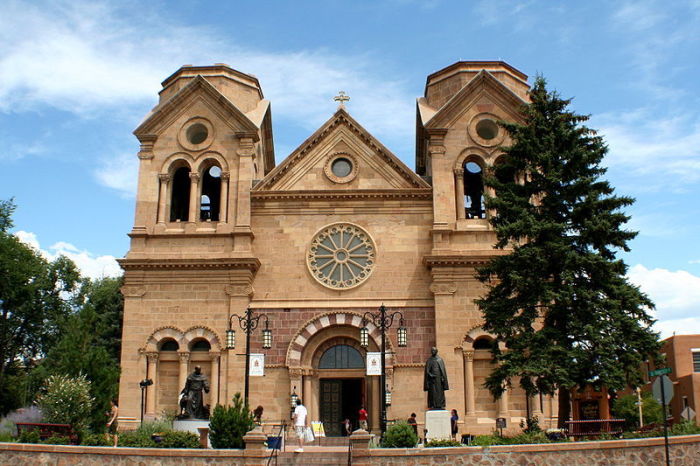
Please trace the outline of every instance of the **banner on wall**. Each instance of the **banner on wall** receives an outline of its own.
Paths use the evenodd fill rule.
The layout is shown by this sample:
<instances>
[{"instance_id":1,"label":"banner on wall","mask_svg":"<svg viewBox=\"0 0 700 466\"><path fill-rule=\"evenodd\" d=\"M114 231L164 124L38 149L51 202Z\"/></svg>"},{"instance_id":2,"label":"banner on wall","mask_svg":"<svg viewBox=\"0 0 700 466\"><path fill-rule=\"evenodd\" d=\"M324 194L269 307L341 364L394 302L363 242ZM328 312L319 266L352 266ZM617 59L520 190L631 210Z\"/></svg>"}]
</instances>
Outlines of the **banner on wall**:
<instances>
[{"instance_id":1,"label":"banner on wall","mask_svg":"<svg viewBox=\"0 0 700 466\"><path fill-rule=\"evenodd\" d=\"M265 355L263 354L254 354L252 353L248 356L250 357L249 376L264 376L264 371L265 361L264 363Z\"/></svg>"},{"instance_id":2,"label":"banner on wall","mask_svg":"<svg viewBox=\"0 0 700 466\"><path fill-rule=\"evenodd\" d=\"M375 375L381 375L381 352L367 352L366 361L366 368L367 370L366 375L370 376Z\"/></svg>"}]
</instances>

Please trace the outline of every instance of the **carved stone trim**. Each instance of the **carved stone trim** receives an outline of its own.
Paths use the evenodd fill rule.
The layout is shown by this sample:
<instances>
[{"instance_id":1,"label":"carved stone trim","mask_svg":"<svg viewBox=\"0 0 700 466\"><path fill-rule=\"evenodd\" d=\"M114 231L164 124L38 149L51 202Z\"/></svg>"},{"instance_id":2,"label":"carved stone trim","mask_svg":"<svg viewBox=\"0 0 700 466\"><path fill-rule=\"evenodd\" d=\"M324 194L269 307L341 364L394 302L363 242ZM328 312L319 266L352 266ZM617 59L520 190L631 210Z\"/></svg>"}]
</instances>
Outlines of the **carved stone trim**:
<instances>
[{"instance_id":1,"label":"carved stone trim","mask_svg":"<svg viewBox=\"0 0 700 466\"><path fill-rule=\"evenodd\" d=\"M191 354L188 350L187 352L182 351L178 351L178 353L179 359L181 363L185 363L189 362Z\"/></svg>"},{"instance_id":2,"label":"carved stone trim","mask_svg":"<svg viewBox=\"0 0 700 466\"><path fill-rule=\"evenodd\" d=\"M131 285L123 285L120 290L124 297L141 297L145 295L147 291L145 287L141 286Z\"/></svg>"},{"instance_id":3,"label":"carved stone trim","mask_svg":"<svg viewBox=\"0 0 700 466\"><path fill-rule=\"evenodd\" d=\"M226 181L230 179L230 172L226 171L222 171L220 176L222 181Z\"/></svg>"},{"instance_id":4,"label":"carved stone trim","mask_svg":"<svg viewBox=\"0 0 700 466\"><path fill-rule=\"evenodd\" d=\"M195 183L198 183L200 180L200 174L196 172L190 172L189 175L191 181Z\"/></svg>"},{"instance_id":5,"label":"carved stone trim","mask_svg":"<svg viewBox=\"0 0 700 466\"><path fill-rule=\"evenodd\" d=\"M251 284L247 284L245 285L226 285L224 289L226 294L231 297L248 297L253 295L254 290Z\"/></svg>"},{"instance_id":6,"label":"carved stone trim","mask_svg":"<svg viewBox=\"0 0 700 466\"><path fill-rule=\"evenodd\" d=\"M219 259L119 259L118 262L124 270L170 269L248 269L254 272L260 267L260 261L255 257L234 259L229 258Z\"/></svg>"},{"instance_id":7,"label":"carved stone trim","mask_svg":"<svg viewBox=\"0 0 700 466\"><path fill-rule=\"evenodd\" d=\"M355 179L359 171L357 160L354 156L346 152L335 152L328 157L324 166L324 173L328 179L335 183L341 184L350 182ZM332 166L335 161L340 158L344 158L350 161L351 167L350 173L344 177L337 176L332 170Z\"/></svg>"},{"instance_id":8,"label":"carved stone trim","mask_svg":"<svg viewBox=\"0 0 700 466\"><path fill-rule=\"evenodd\" d=\"M159 357L159 353L157 352L145 352L146 356L149 363L155 363L158 361Z\"/></svg>"},{"instance_id":9,"label":"carved stone trim","mask_svg":"<svg viewBox=\"0 0 700 466\"><path fill-rule=\"evenodd\" d=\"M465 361L470 362L472 362L474 358L474 351L472 350L464 350L463 348L463 354Z\"/></svg>"},{"instance_id":10,"label":"carved stone trim","mask_svg":"<svg viewBox=\"0 0 700 466\"><path fill-rule=\"evenodd\" d=\"M438 295L450 295L455 293L457 289L457 285L453 282L435 282L430 285L430 290L433 294Z\"/></svg>"},{"instance_id":11,"label":"carved stone trim","mask_svg":"<svg viewBox=\"0 0 700 466\"><path fill-rule=\"evenodd\" d=\"M344 200L367 199L423 199L428 200L432 199L432 189L420 188L413 189L384 189L353 191L354 192L329 190L321 191L251 191L251 198L254 200L302 199L307 200Z\"/></svg>"},{"instance_id":12,"label":"carved stone trim","mask_svg":"<svg viewBox=\"0 0 700 466\"><path fill-rule=\"evenodd\" d=\"M429 268L444 266L480 266L488 264L493 257L499 255L505 255L509 253L509 251L498 250L489 253L488 255L438 255L424 256L423 263Z\"/></svg>"},{"instance_id":13,"label":"carved stone trim","mask_svg":"<svg viewBox=\"0 0 700 466\"><path fill-rule=\"evenodd\" d=\"M170 175L166 173L167 174L160 173L159 175L158 173L158 178L161 182L166 183L167 183L170 181L171 177Z\"/></svg>"}]
</instances>

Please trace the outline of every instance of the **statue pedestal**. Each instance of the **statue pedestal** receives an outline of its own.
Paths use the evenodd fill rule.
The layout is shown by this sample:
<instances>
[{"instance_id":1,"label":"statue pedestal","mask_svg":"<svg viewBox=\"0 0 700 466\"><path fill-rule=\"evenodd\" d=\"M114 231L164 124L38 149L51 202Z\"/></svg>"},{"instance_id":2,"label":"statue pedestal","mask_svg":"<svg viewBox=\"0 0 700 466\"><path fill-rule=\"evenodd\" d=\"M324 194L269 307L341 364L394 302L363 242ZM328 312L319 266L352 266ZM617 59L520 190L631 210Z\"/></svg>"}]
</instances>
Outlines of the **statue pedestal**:
<instances>
[{"instance_id":1,"label":"statue pedestal","mask_svg":"<svg viewBox=\"0 0 700 466\"><path fill-rule=\"evenodd\" d=\"M441 439L452 439L451 432L450 412L446 410L430 410L425 412L426 441Z\"/></svg>"},{"instance_id":2,"label":"statue pedestal","mask_svg":"<svg viewBox=\"0 0 700 466\"><path fill-rule=\"evenodd\" d=\"M186 431L191 432L200 436L199 428L204 428L209 429L209 420L205 419L193 419L177 420L177 419L173 421L173 430L180 431ZM211 448L211 444L208 440L208 448Z\"/></svg>"}]
</instances>

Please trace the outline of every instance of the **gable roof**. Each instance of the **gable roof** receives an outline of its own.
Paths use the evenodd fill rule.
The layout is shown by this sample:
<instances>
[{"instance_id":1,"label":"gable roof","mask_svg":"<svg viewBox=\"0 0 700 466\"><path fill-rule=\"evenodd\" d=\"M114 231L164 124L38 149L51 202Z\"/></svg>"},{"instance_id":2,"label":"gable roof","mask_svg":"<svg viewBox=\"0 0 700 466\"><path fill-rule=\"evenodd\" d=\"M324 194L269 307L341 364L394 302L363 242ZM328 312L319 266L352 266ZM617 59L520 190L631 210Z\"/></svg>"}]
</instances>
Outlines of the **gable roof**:
<instances>
[{"instance_id":1,"label":"gable roof","mask_svg":"<svg viewBox=\"0 0 700 466\"><path fill-rule=\"evenodd\" d=\"M273 190L278 181L294 170L304 158L336 128L341 125L345 126L351 131L367 146L414 188L430 189L430 185L422 179L356 121L349 114L344 108L339 108L332 117L328 120L283 161L255 186L252 192L259 192L269 190Z\"/></svg>"}]
</instances>

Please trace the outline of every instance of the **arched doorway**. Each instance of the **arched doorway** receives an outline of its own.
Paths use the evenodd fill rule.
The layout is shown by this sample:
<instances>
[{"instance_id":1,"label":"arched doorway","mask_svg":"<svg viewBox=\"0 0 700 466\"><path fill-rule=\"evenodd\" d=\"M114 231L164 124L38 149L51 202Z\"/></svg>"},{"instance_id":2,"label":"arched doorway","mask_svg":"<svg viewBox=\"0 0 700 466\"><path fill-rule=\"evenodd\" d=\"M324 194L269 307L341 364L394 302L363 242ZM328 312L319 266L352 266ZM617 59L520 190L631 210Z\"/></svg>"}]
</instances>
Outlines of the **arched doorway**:
<instances>
[{"instance_id":1,"label":"arched doorway","mask_svg":"<svg viewBox=\"0 0 700 466\"><path fill-rule=\"evenodd\" d=\"M319 352L320 356L317 363L317 371L319 382L319 408L320 420L323 424L326 436L339 436L344 435L342 424L345 419L349 419L354 431L359 425L357 417L361 406L363 406L367 397L366 392L367 385L365 381L365 354L362 348L357 348L355 342L334 339L326 343Z\"/></svg>"}]
</instances>

